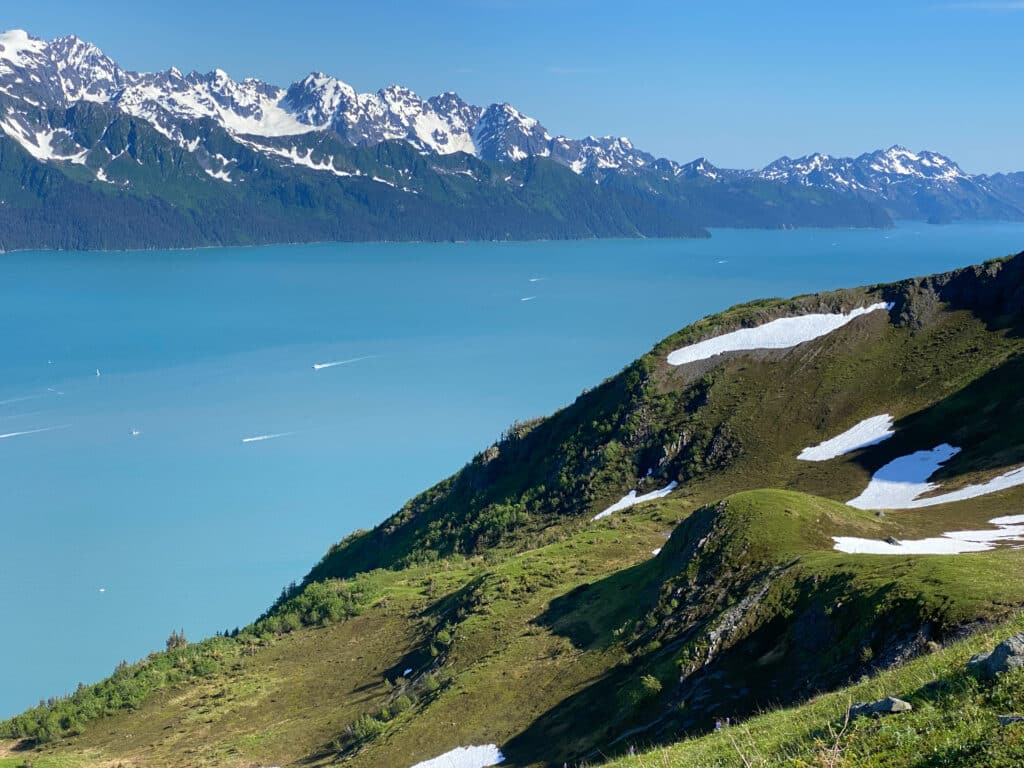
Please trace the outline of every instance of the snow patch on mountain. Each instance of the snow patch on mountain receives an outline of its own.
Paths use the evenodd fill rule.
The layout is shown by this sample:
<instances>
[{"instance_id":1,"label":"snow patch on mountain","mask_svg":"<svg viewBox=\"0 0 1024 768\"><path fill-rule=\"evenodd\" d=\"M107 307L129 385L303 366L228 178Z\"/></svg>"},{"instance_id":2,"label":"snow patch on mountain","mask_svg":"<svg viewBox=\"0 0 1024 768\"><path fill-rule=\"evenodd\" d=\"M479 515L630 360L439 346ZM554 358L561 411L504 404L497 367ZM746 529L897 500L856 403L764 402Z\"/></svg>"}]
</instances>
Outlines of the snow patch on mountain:
<instances>
[{"instance_id":1,"label":"snow patch on mountain","mask_svg":"<svg viewBox=\"0 0 1024 768\"><path fill-rule=\"evenodd\" d=\"M44 41L31 37L25 30L15 29L0 33L0 66L10 71L11 67L24 67L34 58L44 53L47 45Z\"/></svg>"},{"instance_id":2,"label":"snow patch on mountain","mask_svg":"<svg viewBox=\"0 0 1024 768\"><path fill-rule=\"evenodd\" d=\"M33 131L8 119L0 120L0 129L16 141L30 154L37 159L43 161L65 161L77 164L84 164L87 151L75 144L69 133L65 129ZM75 148L69 151L71 147Z\"/></svg>"},{"instance_id":3,"label":"snow patch on mountain","mask_svg":"<svg viewBox=\"0 0 1024 768\"><path fill-rule=\"evenodd\" d=\"M993 529L944 532L940 537L912 540L895 540L885 541L851 537L833 537L835 550L852 554L914 555L925 554L957 554L990 550L1001 544L1007 544L1021 549L1020 541L1024 540L1024 514L991 519L988 523L999 527Z\"/></svg>"},{"instance_id":4,"label":"snow patch on mountain","mask_svg":"<svg viewBox=\"0 0 1024 768\"><path fill-rule=\"evenodd\" d=\"M290 165L301 166L317 171L329 172L336 176L341 177L360 176L361 172L357 170L353 172L338 169L334 164L334 156L330 155L317 160L313 159L314 150L310 148L301 153L296 145L291 145L287 149L250 140L243 140L244 144L261 152L270 155L286 160Z\"/></svg>"},{"instance_id":5,"label":"snow patch on mountain","mask_svg":"<svg viewBox=\"0 0 1024 768\"><path fill-rule=\"evenodd\" d=\"M505 761L505 757L497 746L493 744L483 745L465 746L457 747L437 757L416 764L411 768L486 768L497 765Z\"/></svg>"},{"instance_id":6,"label":"snow patch on mountain","mask_svg":"<svg viewBox=\"0 0 1024 768\"><path fill-rule=\"evenodd\" d=\"M670 494L679 484L675 481L671 481L668 485L663 488L641 495L637 495L636 489L632 490L613 504L594 516L591 521L596 521L607 517L616 512L624 510L645 502L662 498Z\"/></svg>"},{"instance_id":7,"label":"snow patch on mountain","mask_svg":"<svg viewBox=\"0 0 1024 768\"><path fill-rule=\"evenodd\" d=\"M887 413L863 420L842 433L815 446L806 448L797 456L798 460L818 462L825 461L877 444L893 436L893 417Z\"/></svg>"},{"instance_id":8,"label":"snow patch on mountain","mask_svg":"<svg viewBox=\"0 0 1024 768\"><path fill-rule=\"evenodd\" d=\"M1024 467L1008 471L983 483L971 484L956 490L932 496L926 495L939 489L939 485L928 481L932 474L959 452L960 448L944 443L930 450L919 451L893 460L874 473L866 489L857 497L846 503L850 506L862 509L913 509L962 501L1024 485Z\"/></svg>"},{"instance_id":9,"label":"snow patch on mountain","mask_svg":"<svg viewBox=\"0 0 1024 768\"><path fill-rule=\"evenodd\" d=\"M839 191L868 191L884 196L892 185L922 180L932 184L949 185L972 178L951 160L937 153L926 151L915 153L895 144L887 149L863 154L855 158L834 157L827 154L818 153L795 159L782 157L760 170L757 175L765 180L823 187Z\"/></svg>"},{"instance_id":10,"label":"snow patch on mountain","mask_svg":"<svg viewBox=\"0 0 1024 768\"><path fill-rule=\"evenodd\" d=\"M677 366L714 357L727 352L746 351L758 349L785 349L821 337L841 328L860 316L880 310L891 310L892 304L880 302L866 307L856 308L847 313L814 313L798 316L778 318L756 327L739 329L676 349L668 355L667 361L670 365Z\"/></svg>"}]
</instances>

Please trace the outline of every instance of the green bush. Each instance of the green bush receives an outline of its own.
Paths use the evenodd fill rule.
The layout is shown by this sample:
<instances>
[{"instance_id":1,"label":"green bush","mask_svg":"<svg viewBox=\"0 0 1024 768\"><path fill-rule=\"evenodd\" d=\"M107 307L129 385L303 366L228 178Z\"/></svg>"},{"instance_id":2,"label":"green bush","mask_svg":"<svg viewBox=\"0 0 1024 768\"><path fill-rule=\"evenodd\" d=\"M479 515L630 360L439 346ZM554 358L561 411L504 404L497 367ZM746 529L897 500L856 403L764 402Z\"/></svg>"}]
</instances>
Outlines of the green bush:
<instances>
[{"instance_id":1,"label":"green bush","mask_svg":"<svg viewBox=\"0 0 1024 768\"><path fill-rule=\"evenodd\" d=\"M414 703L412 699L407 695L403 694L395 699L393 703L392 708L395 714L399 714L412 708Z\"/></svg>"},{"instance_id":2,"label":"green bush","mask_svg":"<svg viewBox=\"0 0 1024 768\"><path fill-rule=\"evenodd\" d=\"M83 733L90 721L122 711L138 709L153 692L190 678L210 675L218 670L222 659L239 652L239 644L229 638L215 637L200 643L178 644L170 651L152 654L147 658L130 666L121 662L109 678L95 685L79 687L75 693L65 698L54 699L0 724L0 738L27 739L43 744L65 736Z\"/></svg>"},{"instance_id":3,"label":"green bush","mask_svg":"<svg viewBox=\"0 0 1024 768\"><path fill-rule=\"evenodd\" d=\"M385 723L370 715L362 715L350 725L349 729L354 739L361 742L371 741L379 735L385 729Z\"/></svg>"}]
</instances>

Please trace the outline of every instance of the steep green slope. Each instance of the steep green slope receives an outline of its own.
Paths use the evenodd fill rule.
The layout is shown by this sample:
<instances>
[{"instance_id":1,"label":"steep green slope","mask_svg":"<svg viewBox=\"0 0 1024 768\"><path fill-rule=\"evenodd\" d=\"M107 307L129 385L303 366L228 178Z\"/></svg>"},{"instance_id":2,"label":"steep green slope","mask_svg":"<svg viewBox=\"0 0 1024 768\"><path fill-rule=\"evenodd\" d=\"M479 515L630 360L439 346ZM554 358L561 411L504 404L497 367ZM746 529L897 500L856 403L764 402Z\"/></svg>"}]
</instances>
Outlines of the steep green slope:
<instances>
[{"instance_id":1,"label":"steep green slope","mask_svg":"<svg viewBox=\"0 0 1024 768\"><path fill-rule=\"evenodd\" d=\"M966 449L949 464L946 475L1024 462L1023 422L1003 418L1006 408L1021 409L1013 381L1021 363L1024 296L1024 258L1018 257L933 278L795 298L754 302L705 319L664 340L649 353L550 418L512 426L500 440L456 474L409 502L403 509L369 533L356 534L333 548L309 574L308 581L507 545L520 550L577 526L632 488L647 492L676 479L695 507L739 490L762 487L791 487L846 501L859 493L870 473L911 446L956 438ZM783 316L860 306L880 299L894 303L891 313L874 312L823 338L790 350L760 351L677 367L666 364L669 351L698 340ZM899 437L851 461L812 465L794 460L798 450L844 430L860 419L888 411L897 417ZM961 424L949 418L971 414Z\"/></svg>"},{"instance_id":2,"label":"steep green slope","mask_svg":"<svg viewBox=\"0 0 1024 768\"><path fill-rule=\"evenodd\" d=\"M296 765L409 766L461 744L499 743L512 766L556 765L623 753L633 744L663 744L707 730L717 717L746 717L764 708L794 704L933 650L973 627L1005 620L1024 605L1024 550L1008 548L957 556L851 556L833 550L833 536L918 538L982 526L994 516L1020 513L1024 486L944 506L877 514L847 507L875 471L895 457L948 441L964 449L935 476L947 489L988 478L1024 463L1024 393L1018 385L1024 357L1024 255L945 275L737 307L687 327L553 417L515 426L458 473L416 498L378 528L344 539L263 617L240 634L154 655L107 680L0 725L0 732L37 756L58 756L90 765ZM785 350L737 353L679 367L667 365L667 352L685 344L784 316L857 307L881 299L892 303L891 312L874 311L819 339ZM798 462L796 453L881 412L896 417L895 437L828 462ZM595 521L590 518L632 489L650 491L678 482L672 494Z\"/></svg>"},{"instance_id":3,"label":"steep green slope","mask_svg":"<svg viewBox=\"0 0 1024 768\"><path fill-rule=\"evenodd\" d=\"M1024 675L1020 671L989 680L980 679L967 670L966 663L975 653L986 652L1009 635L1024 631L1024 622L1019 617L941 649L935 649L920 658L792 708L770 712L668 748L652 750L610 762L614 768L804 768L881 768L885 767L930 768L937 766L983 766L987 768L1014 768L1024 763L1024 731L1020 724L1001 726L1000 717L1020 710L1024 697ZM852 702L877 700L892 695L910 702L915 711L884 719L861 718L849 723L847 714Z\"/></svg>"}]
</instances>

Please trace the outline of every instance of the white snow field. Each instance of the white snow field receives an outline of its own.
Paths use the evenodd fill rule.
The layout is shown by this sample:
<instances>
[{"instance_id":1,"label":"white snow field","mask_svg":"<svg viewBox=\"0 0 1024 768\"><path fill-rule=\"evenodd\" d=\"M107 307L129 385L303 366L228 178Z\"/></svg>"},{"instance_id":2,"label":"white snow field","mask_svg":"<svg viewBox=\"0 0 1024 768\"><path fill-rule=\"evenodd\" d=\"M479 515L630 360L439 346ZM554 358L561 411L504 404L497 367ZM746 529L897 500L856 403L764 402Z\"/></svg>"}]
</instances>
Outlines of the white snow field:
<instances>
[{"instance_id":1,"label":"white snow field","mask_svg":"<svg viewBox=\"0 0 1024 768\"><path fill-rule=\"evenodd\" d=\"M1023 543L1014 546L1024 546L1024 514L993 519L988 522L999 527L987 530L947 532L938 537L915 540L903 540L895 544L886 541L866 539L854 537L833 537L835 550L852 554L956 554L992 550L997 543L1018 541Z\"/></svg>"},{"instance_id":2,"label":"white snow field","mask_svg":"<svg viewBox=\"0 0 1024 768\"><path fill-rule=\"evenodd\" d=\"M882 442L895 434L893 428L893 417L887 413L863 420L848 430L816 446L805 448L798 456L798 460L819 462L829 460L854 451Z\"/></svg>"},{"instance_id":3,"label":"white snow field","mask_svg":"<svg viewBox=\"0 0 1024 768\"><path fill-rule=\"evenodd\" d=\"M411 768L486 768L502 763L505 758L496 745L490 744L488 745L458 747L437 757L416 764Z\"/></svg>"},{"instance_id":4,"label":"white snow field","mask_svg":"<svg viewBox=\"0 0 1024 768\"><path fill-rule=\"evenodd\" d=\"M1024 484L1024 467L1011 470L984 483L969 485L954 491L924 498L920 497L939 488L937 484L928 482L928 478L943 464L959 452L959 448L944 443L930 450L919 451L896 459L883 466L874 474L867 487L859 496L846 503L860 509L906 509L919 508L966 500Z\"/></svg>"},{"instance_id":5,"label":"white snow field","mask_svg":"<svg viewBox=\"0 0 1024 768\"><path fill-rule=\"evenodd\" d=\"M623 510L644 502L664 497L671 493L678 485L677 481L672 481L665 487L637 497L636 490L632 490L618 501L593 517L592 522L608 516L615 512Z\"/></svg>"},{"instance_id":6,"label":"white snow field","mask_svg":"<svg viewBox=\"0 0 1024 768\"><path fill-rule=\"evenodd\" d=\"M855 309L848 313L822 314L811 314L777 319L753 328L744 328L677 349L668 355L668 363L675 366L706 359L727 352L760 349L778 349L789 348L825 335L842 327L858 317L879 310L890 310L893 304L883 302Z\"/></svg>"}]
</instances>

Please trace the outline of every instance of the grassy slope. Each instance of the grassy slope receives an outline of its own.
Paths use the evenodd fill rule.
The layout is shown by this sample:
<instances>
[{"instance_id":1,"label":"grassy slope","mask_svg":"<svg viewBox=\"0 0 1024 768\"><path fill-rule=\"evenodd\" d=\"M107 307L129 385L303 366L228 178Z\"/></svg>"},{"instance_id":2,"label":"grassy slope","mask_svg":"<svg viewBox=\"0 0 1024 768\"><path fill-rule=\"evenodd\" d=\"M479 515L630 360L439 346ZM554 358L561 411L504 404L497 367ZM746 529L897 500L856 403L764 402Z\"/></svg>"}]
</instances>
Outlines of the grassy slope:
<instances>
[{"instance_id":1,"label":"grassy slope","mask_svg":"<svg viewBox=\"0 0 1024 768\"><path fill-rule=\"evenodd\" d=\"M1024 621L1020 617L855 684L815 698L802 705L763 714L726 729L668 747L611 762L614 768L761 768L786 765L795 768L887 768L894 765L909 768L936 768L940 766L984 766L988 768L1013 768L1024 763L1024 727L998 727L998 716L1019 710L1024 698L1024 672L1009 673L992 682L979 681L965 670L966 661L975 653L991 649L998 641L1011 634L1024 631ZM852 702L876 700L886 696L897 696L913 703L915 712L879 720L863 719L848 725L845 714Z\"/></svg>"},{"instance_id":2,"label":"grassy slope","mask_svg":"<svg viewBox=\"0 0 1024 768\"><path fill-rule=\"evenodd\" d=\"M871 471L900 453L950 440L966 448L946 474L989 475L1024 460L1023 421L1005 418L1022 407L1016 384L1023 344L1014 320L979 311L932 311L922 286L871 291L896 293L898 326L877 312L817 342L788 351L735 357L703 370L669 368L663 361L666 350L714 331L814 306L856 306L870 294L863 290L746 305L694 325L549 420L518 429L461 473L416 500L374 533L355 537L332 551L312 576L342 575L380 565L425 563L373 574L374 600L360 616L320 628L300 630L232 653L203 678L173 682L132 710L85 725L83 733L47 748L45 754L76 755L86 766L117 758L129 765L243 765L333 761L340 747L355 766L408 765L461 743L503 742L514 765L567 759L597 749L614 752L627 746L617 735L641 727L635 738L666 741L681 729L706 728L709 715L793 700L900 657L924 622L937 640L974 619L1001 619L1024 598L1018 577L1022 553L1009 550L970 556L903 559L846 556L829 551L831 534L919 536L977 524L1021 505L1021 489L967 503L876 517L821 498L780 491L741 494L718 506L705 506L747 488L782 487L842 501L860 492ZM795 452L881 411L898 416L899 436L846 459L814 465L795 461ZM633 486L647 491L674 477L685 482L677 494L593 525L588 517ZM842 629L844 640L807 667L818 683L809 687L792 686L791 665L805 662L798 629ZM415 707L390 719L374 740L354 745L345 728L362 714L378 714L407 692L418 698ZM708 648L707 632L727 619L736 625L705 669L689 669ZM759 589L767 571L772 577L757 610L734 611L742 596ZM662 693L643 698L636 685L645 674L660 680ZM716 533L706 553L691 552L703 525ZM427 672L443 684L436 692L423 688ZM677 528L661 557L649 556ZM389 685L412 666L412 681ZM752 667L755 691L743 691Z\"/></svg>"}]
</instances>

